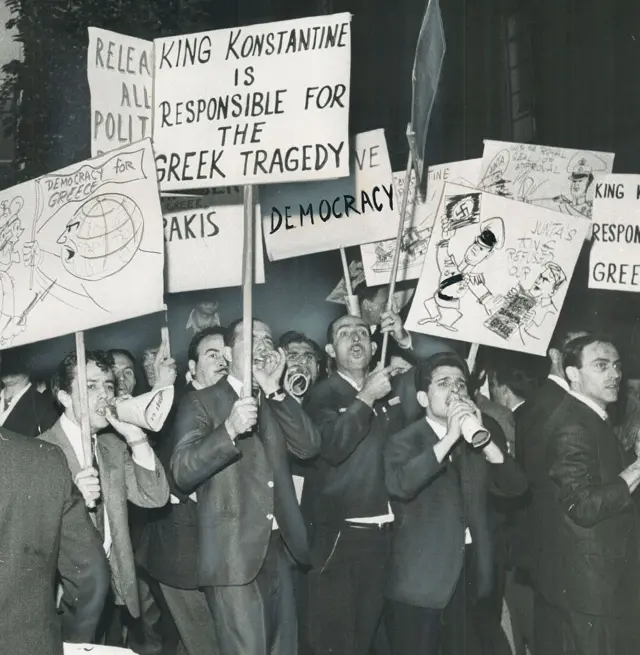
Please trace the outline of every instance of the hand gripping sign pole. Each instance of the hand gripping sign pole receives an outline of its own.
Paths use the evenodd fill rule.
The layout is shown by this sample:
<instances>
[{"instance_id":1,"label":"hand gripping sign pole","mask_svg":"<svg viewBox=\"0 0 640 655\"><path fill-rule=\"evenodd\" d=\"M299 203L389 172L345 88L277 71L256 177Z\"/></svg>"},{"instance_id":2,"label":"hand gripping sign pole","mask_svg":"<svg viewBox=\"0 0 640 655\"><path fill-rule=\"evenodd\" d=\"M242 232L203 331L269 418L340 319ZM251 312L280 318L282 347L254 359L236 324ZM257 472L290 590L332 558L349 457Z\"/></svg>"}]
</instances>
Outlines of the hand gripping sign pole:
<instances>
[{"instance_id":1,"label":"hand gripping sign pole","mask_svg":"<svg viewBox=\"0 0 640 655\"><path fill-rule=\"evenodd\" d=\"M252 366L253 362L252 343L253 326L252 309L252 295L254 248L253 230L254 226L254 185L245 185L243 190L244 204L244 230L242 290L243 296L243 342L244 346L243 375L243 396L249 398L252 394Z\"/></svg>"}]
</instances>

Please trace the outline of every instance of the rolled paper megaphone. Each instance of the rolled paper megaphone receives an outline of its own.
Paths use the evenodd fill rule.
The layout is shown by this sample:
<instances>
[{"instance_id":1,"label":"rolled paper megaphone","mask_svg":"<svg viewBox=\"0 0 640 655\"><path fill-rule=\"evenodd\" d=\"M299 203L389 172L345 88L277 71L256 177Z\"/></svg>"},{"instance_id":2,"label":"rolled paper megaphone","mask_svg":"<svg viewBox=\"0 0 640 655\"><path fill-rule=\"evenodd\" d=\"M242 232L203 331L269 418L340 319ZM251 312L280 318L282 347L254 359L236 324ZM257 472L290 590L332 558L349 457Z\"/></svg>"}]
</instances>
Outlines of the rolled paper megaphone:
<instances>
[{"instance_id":1,"label":"rolled paper megaphone","mask_svg":"<svg viewBox=\"0 0 640 655\"><path fill-rule=\"evenodd\" d=\"M163 426L172 407L175 391L173 385L157 390L153 390L135 397L127 398L120 401L114 407L118 419L123 422L135 425L143 429L158 432Z\"/></svg>"},{"instance_id":2,"label":"rolled paper megaphone","mask_svg":"<svg viewBox=\"0 0 640 655\"><path fill-rule=\"evenodd\" d=\"M475 448L480 448L486 445L491 437L489 432L482 424L475 415L469 414L462 417L460 421L460 429L465 440Z\"/></svg>"},{"instance_id":3,"label":"rolled paper megaphone","mask_svg":"<svg viewBox=\"0 0 640 655\"><path fill-rule=\"evenodd\" d=\"M299 398L303 396L309 388L311 379L309 375L306 374L299 369L289 369L285 376L285 390L293 396Z\"/></svg>"}]
</instances>

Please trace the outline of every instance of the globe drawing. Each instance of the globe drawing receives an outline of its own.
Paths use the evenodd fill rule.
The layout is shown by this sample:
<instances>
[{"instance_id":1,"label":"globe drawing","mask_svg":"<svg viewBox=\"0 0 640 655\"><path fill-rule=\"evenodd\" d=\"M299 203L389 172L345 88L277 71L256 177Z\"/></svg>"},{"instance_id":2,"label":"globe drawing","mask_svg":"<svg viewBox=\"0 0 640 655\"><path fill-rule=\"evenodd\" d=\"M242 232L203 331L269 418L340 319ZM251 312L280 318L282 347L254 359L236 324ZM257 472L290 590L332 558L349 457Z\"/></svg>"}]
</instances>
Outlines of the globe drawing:
<instances>
[{"instance_id":1,"label":"globe drawing","mask_svg":"<svg viewBox=\"0 0 640 655\"><path fill-rule=\"evenodd\" d=\"M110 193L93 197L78 208L66 225L65 230L58 240L61 245L61 258L66 269L77 278L93 281L103 279L116 273L125 267L133 258L141 243L144 226L144 222L141 210L132 199L120 194Z\"/></svg>"}]
</instances>

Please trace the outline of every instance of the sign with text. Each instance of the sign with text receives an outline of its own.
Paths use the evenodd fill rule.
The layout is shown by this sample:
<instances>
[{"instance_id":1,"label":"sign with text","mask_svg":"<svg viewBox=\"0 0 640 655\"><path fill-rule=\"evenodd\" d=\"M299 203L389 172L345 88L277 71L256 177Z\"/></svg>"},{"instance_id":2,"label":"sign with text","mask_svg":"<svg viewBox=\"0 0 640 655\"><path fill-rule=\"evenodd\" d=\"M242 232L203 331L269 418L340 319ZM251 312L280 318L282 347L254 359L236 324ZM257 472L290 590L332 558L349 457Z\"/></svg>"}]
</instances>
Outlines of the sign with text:
<instances>
[{"instance_id":1,"label":"sign with text","mask_svg":"<svg viewBox=\"0 0 640 655\"><path fill-rule=\"evenodd\" d=\"M347 178L321 182L265 186L260 191L264 225L263 229L268 257L272 261L331 250L389 238L395 234L398 228L399 214L393 188L392 175L384 131L380 129L356 135L351 151L353 173Z\"/></svg>"},{"instance_id":2,"label":"sign with text","mask_svg":"<svg viewBox=\"0 0 640 655\"><path fill-rule=\"evenodd\" d=\"M95 27L88 27L89 41L87 64L87 72L91 98L91 155L96 156L151 136L152 132L153 72L153 43Z\"/></svg>"},{"instance_id":3,"label":"sign with text","mask_svg":"<svg viewBox=\"0 0 640 655\"><path fill-rule=\"evenodd\" d=\"M640 175L609 175L596 183L594 199L592 233L592 246L590 254L589 277L589 288L640 292Z\"/></svg>"},{"instance_id":4,"label":"sign with text","mask_svg":"<svg viewBox=\"0 0 640 655\"><path fill-rule=\"evenodd\" d=\"M582 218L559 214L552 210L511 200L459 185L446 183L438 210L423 268L406 324L407 329L437 336L545 356L586 234L591 224Z\"/></svg>"},{"instance_id":5,"label":"sign with text","mask_svg":"<svg viewBox=\"0 0 640 655\"><path fill-rule=\"evenodd\" d=\"M176 194L163 197L162 201L167 271L167 286L170 293L237 286L242 283L243 261L244 217L242 190L238 187L214 189L202 196ZM254 283L264 283L265 279L260 208L256 203L255 214L256 220L255 237Z\"/></svg>"},{"instance_id":6,"label":"sign with text","mask_svg":"<svg viewBox=\"0 0 640 655\"><path fill-rule=\"evenodd\" d=\"M426 197L425 202L421 202L416 194L415 208L411 203L415 184L415 171L412 171L409 195L401 245L401 250L396 281L410 280L419 278L443 189L446 182L453 182L472 187L477 184L481 162L480 158L436 165L428 167ZM371 243L361 246L361 252L367 286L375 286L389 283L395 250L396 238L390 240ZM393 178L399 209L401 206L405 175L405 171L393 173Z\"/></svg>"},{"instance_id":7,"label":"sign with text","mask_svg":"<svg viewBox=\"0 0 640 655\"><path fill-rule=\"evenodd\" d=\"M349 175L348 133L351 45L350 14L344 13L164 38L155 41L154 142L159 183L163 191L211 187L331 179Z\"/></svg>"}]
</instances>

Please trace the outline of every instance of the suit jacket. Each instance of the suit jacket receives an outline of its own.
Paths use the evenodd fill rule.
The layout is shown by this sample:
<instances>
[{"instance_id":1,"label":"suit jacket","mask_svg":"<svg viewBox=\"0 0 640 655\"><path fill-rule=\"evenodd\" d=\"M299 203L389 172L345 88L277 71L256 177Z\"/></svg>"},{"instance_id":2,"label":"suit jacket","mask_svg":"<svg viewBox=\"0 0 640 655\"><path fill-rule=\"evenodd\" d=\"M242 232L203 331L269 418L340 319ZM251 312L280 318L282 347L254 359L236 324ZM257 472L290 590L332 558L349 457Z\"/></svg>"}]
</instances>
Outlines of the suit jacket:
<instances>
[{"instance_id":1,"label":"suit jacket","mask_svg":"<svg viewBox=\"0 0 640 655\"><path fill-rule=\"evenodd\" d=\"M544 461L545 475L534 489L535 529L540 538L535 560L535 574L538 590L549 603L574 612L615 617L629 616L636 620L640 609L640 528L638 510L626 484L619 474L627 465L623 451L610 426L592 409L568 393L550 421L548 446Z\"/></svg>"},{"instance_id":2,"label":"suit jacket","mask_svg":"<svg viewBox=\"0 0 640 655\"><path fill-rule=\"evenodd\" d=\"M111 584L118 604L124 604L133 617L140 616L140 609L134 557L129 531L127 501L141 507L154 508L164 506L169 497L169 488L163 467L156 456L156 467L153 472L134 463L126 443L115 434L105 433L97 436L98 464L102 498L109 523L112 541L109 563L111 574ZM81 467L71 444L58 421L50 430L41 435L40 439L58 446L65 454L73 479L80 472Z\"/></svg>"},{"instance_id":3,"label":"suit jacket","mask_svg":"<svg viewBox=\"0 0 640 655\"><path fill-rule=\"evenodd\" d=\"M439 439L423 417L389 438L384 455L387 487L391 496L395 522L386 595L391 599L415 606L442 610L452 597L464 564L465 526L469 526L474 546L473 587L471 592L479 599L490 593L493 579L493 555L492 524L489 493L512 497L526 490L526 480L514 461L506 453L506 442L497 423L485 415L483 421L506 456L502 464L489 464L482 453L475 450L462 441L453 450L459 453L456 466L446 458L439 464L432 449Z\"/></svg>"},{"instance_id":4,"label":"suit jacket","mask_svg":"<svg viewBox=\"0 0 640 655\"><path fill-rule=\"evenodd\" d=\"M50 392L39 393L33 383L16 404L6 419L2 427L8 430L31 437L36 437L50 429L59 417L52 398Z\"/></svg>"},{"instance_id":5,"label":"suit jacket","mask_svg":"<svg viewBox=\"0 0 640 655\"><path fill-rule=\"evenodd\" d=\"M176 400L158 441L159 445L156 452L165 470L172 496L180 501L178 504L171 502L158 511L158 515L145 526L140 548L136 555L136 561L155 579L164 584L181 589L198 589L198 524L196 503L178 488L171 472L170 462L174 446L175 422L178 408L187 394L196 391L190 382L185 387L181 398Z\"/></svg>"},{"instance_id":6,"label":"suit jacket","mask_svg":"<svg viewBox=\"0 0 640 655\"><path fill-rule=\"evenodd\" d=\"M255 579L264 561L272 529L272 520L275 515L283 538L292 556L300 563L308 563L308 546L306 532L295 494L288 453L302 459L315 456L319 448L319 434L297 401L286 393L283 401L267 400L261 393L257 432L232 440L224 425L238 396L227 380L223 379L211 387L188 394L179 407L175 430L176 442L170 466L178 488L187 493L197 490L197 503L199 538L199 582L200 586L243 585Z\"/></svg>"},{"instance_id":7,"label":"suit jacket","mask_svg":"<svg viewBox=\"0 0 640 655\"><path fill-rule=\"evenodd\" d=\"M108 587L108 571L99 536L88 517L82 497L73 484L63 455L58 448L0 429L0 557L0 653L16 655L63 655L61 618L57 613L55 599L56 570L73 604L65 609L65 638L70 641L89 642L93 641Z\"/></svg>"}]
</instances>

